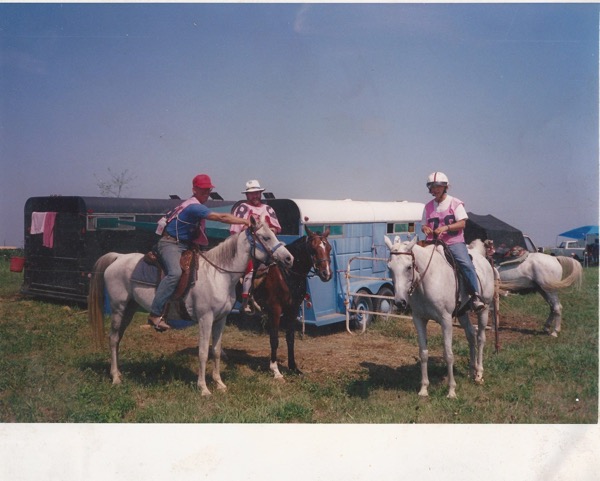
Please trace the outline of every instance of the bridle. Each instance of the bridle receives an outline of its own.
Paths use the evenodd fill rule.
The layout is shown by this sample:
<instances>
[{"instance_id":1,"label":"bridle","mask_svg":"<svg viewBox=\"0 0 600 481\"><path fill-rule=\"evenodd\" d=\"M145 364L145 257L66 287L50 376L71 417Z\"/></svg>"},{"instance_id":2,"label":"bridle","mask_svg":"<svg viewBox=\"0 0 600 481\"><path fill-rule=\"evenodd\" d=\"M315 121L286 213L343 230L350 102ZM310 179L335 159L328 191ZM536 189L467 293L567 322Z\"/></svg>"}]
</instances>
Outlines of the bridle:
<instances>
[{"instance_id":1,"label":"bridle","mask_svg":"<svg viewBox=\"0 0 600 481\"><path fill-rule=\"evenodd\" d=\"M411 268L412 266L411 273L412 277L411 279L411 283L408 290L408 295L411 297L418 284L416 278L415 273L418 273L418 270L413 252L411 250L407 252L390 252L390 261L392 256L401 255L411 256Z\"/></svg>"},{"instance_id":2,"label":"bridle","mask_svg":"<svg viewBox=\"0 0 600 481\"><path fill-rule=\"evenodd\" d=\"M256 256L256 249L267 254L267 262L261 261L266 264L272 259L276 251L280 248L286 245L281 241L271 248L266 247L257 235L255 230L253 227L249 227L249 228L245 230L247 238L250 244L251 248L251 256L253 260L259 261Z\"/></svg>"},{"instance_id":3,"label":"bridle","mask_svg":"<svg viewBox=\"0 0 600 481\"><path fill-rule=\"evenodd\" d=\"M397 255L406 255L411 257L412 276L411 283L408 290L408 295L411 296L419 285L422 280L426 274L428 270L436 250L435 247L437 247L437 240L426 267L422 274L419 271L413 251L411 250L407 252L394 252L390 251L390 261L392 256ZM416 277L416 274L419 274L419 277Z\"/></svg>"},{"instance_id":4,"label":"bridle","mask_svg":"<svg viewBox=\"0 0 600 481\"><path fill-rule=\"evenodd\" d=\"M327 243L329 246L327 239L323 236L315 235L307 236L305 242L305 247L307 252L311 258L312 264L310 272L312 276L316 275L320 265L324 263L330 263L330 258L325 257L321 258L317 258L317 251L311 248L310 243L311 238L318 238L321 243Z\"/></svg>"},{"instance_id":5,"label":"bridle","mask_svg":"<svg viewBox=\"0 0 600 481\"><path fill-rule=\"evenodd\" d=\"M271 248L269 248L261 241L256 233L256 229L251 226L245 230L245 234L251 247L250 251L250 255L252 259L258 262L262 262L266 264L270 264L275 252L280 248L285 246L285 243L279 242ZM244 274L246 271L231 271L216 265L205 256L203 252L198 251L200 256L209 264L219 271L231 274ZM256 251L257 249L262 252L266 253L268 257L266 261L260 261L256 256Z\"/></svg>"}]
</instances>

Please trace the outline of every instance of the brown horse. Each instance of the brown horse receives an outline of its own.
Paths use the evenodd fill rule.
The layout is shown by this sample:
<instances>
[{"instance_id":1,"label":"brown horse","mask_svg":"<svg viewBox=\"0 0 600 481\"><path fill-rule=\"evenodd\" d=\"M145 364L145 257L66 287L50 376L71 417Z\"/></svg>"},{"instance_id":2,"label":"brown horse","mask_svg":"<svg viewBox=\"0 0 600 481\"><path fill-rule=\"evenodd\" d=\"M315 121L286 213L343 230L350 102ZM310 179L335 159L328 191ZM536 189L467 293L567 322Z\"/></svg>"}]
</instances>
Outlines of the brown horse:
<instances>
[{"instance_id":1,"label":"brown horse","mask_svg":"<svg viewBox=\"0 0 600 481\"><path fill-rule=\"evenodd\" d=\"M330 263L331 246L327 238L330 232L328 228L322 234L318 232L313 232L305 226L306 235L285 246L294 258L293 266L289 270L276 265L269 267L265 280L255 288L253 296L256 301L267 314L269 321L271 354L270 363L270 368L276 379L284 379L277 366L277 352L279 341L280 322L286 329L286 339L288 351L288 368L293 372L301 374L295 363L294 350L295 326L300 307L307 293L307 277L312 270L324 283L333 278Z\"/></svg>"}]
</instances>

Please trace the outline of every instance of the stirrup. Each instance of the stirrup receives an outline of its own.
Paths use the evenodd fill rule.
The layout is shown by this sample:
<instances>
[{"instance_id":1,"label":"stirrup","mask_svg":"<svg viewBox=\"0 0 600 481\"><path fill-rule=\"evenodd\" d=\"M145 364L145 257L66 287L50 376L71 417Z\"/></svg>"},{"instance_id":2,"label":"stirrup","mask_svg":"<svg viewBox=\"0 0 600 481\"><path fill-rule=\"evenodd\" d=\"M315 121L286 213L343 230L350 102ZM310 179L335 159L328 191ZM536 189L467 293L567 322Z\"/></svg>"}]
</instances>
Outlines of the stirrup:
<instances>
[{"instance_id":1,"label":"stirrup","mask_svg":"<svg viewBox=\"0 0 600 481\"><path fill-rule=\"evenodd\" d=\"M156 323L155 323L150 316L147 321L148 324L152 327L158 332L164 332L171 329L170 325L166 323L162 317L158 318L158 322Z\"/></svg>"},{"instance_id":2,"label":"stirrup","mask_svg":"<svg viewBox=\"0 0 600 481\"><path fill-rule=\"evenodd\" d=\"M482 301L478 295L474 295L471 299L472 310L476 313L479 313L485 309L485 305Z\"/></svg>"}]
</instances>

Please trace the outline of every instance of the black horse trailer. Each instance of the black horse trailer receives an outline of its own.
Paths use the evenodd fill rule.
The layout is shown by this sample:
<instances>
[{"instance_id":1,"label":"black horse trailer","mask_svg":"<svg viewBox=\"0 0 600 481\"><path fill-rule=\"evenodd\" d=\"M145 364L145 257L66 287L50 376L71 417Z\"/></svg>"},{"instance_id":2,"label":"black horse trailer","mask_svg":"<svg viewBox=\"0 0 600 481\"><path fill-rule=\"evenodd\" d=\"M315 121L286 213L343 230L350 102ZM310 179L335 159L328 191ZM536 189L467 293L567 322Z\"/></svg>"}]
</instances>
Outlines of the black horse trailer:
<instances>
[{"instance_id":1,"label":"black horse trailer","mask_svg":"<svg viewBox=\"0 0 600 481\"><path fill-rule=\"evenodd\" d=\"M155 233L157 220L182 201L178 199L137 199L69 196L30 197L26 202L24 212L24 248L25 254L24 277L21 293L33 296L86 303L91 271L96 260L107 252L130 253L135 252L145 253L159 240ZM233 203L208 200L207 205L212 208ZM224 210L229 211L230 205Z\"/></svg>"}]
</instances>

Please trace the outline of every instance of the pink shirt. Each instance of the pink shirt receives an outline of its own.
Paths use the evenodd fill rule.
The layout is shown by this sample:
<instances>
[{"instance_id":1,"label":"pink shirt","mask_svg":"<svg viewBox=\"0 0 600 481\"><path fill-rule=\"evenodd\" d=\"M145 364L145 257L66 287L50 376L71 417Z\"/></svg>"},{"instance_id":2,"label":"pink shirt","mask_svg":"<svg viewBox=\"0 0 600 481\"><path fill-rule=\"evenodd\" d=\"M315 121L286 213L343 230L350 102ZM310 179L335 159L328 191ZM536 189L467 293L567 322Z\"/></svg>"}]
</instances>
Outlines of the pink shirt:
<instances>
[{"instance_id":1,"label":"pink shirt","mask_svg":"<svg viewBox=\"0 0 600 481\"><path fill-rule=\"evenodd\" d=\"M462 201L454 197L447 195L445 200L439 204L433 199L425 205L423 219L424 225L428 225L434 230L441 226L446 226L467 218L467 215ZM448 245L465 242L464 235L464 230L461 229L460 231L444 232L438 237ZM433 233L427 237L427 240L433 240Z\"/></svg>"},{"instance_id":2,"label":"pink shirt","mask_svg":"<svg viewBox=\"0 0 600 481\"><path fill-rule=\"evenodd\" d=\"M252 215L257 221L264 213L266 216L266 220L269 226L276 231L276 235L281 231L281 227L274 210L272 207L266 204L261 204L260 206L256 207L244 202L239 204L232 213L235 216L240 218L249 219ZM242 224L232 224L230 227L230 234L234 234L241 231L247 227Z\"/></svg>"}]
</instances>

